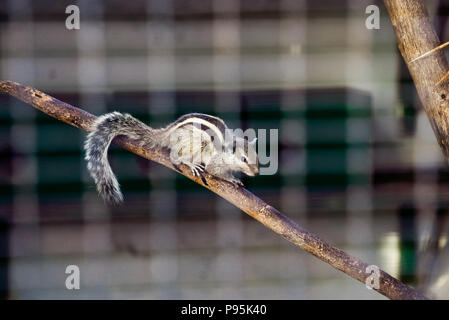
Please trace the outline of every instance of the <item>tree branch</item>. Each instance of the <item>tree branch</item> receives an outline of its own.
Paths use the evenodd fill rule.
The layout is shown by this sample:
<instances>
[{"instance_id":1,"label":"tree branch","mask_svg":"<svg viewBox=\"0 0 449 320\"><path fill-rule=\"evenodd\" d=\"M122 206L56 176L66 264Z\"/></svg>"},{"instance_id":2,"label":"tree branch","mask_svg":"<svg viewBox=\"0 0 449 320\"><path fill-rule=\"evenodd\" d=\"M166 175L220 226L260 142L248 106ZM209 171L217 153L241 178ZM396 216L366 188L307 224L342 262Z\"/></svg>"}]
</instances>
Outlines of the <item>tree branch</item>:
<instances>
[{"instance_id":1,"label":"tree branch","mask_svg":"<svg viewBox=\"0 0 449 320\"><path fill-rule=\"evenodd\" d=\"M208 185L204 185L200 178L194 177L186 166L181 165L182 174L205 187L225 199L287 240L353 278L363 283L370 274L366 272L368 264L327 243L314 234L306 230L254 195L246 189L234 186L230 183L216 178L206 173L205 175ZM0 85L0 90L5 92L33 106L37 109L59 120L79 128L89 131L96 117L80 109L58 100L33 88L27 87L11 81L2 81ZM377 291L387 297L393 299L427 299L426 297L391 276L380 269L379 287ZM145 149L126 137L117 137L114 142L125 149L145 158L159 163L177 172L170 162L167 150L157 148Z\"/></svg>"},{"instance_id":2,"label":"tree branch","mask_svg":"<svg viewBox=\"0 0 449 320\"><path fill-rule=\"evenodd\" d=\"M384 0L387 9L396 35L399 49L407 65L417 90L420 98L435 134L438 142L447 161L449 161L449 81L440 81L449 69L448 63L442 50L435 50L432 54L427 54L439 45L439 40L431 23L426 9L422 1L418 0Z\"/></svg>"}]
</instances>

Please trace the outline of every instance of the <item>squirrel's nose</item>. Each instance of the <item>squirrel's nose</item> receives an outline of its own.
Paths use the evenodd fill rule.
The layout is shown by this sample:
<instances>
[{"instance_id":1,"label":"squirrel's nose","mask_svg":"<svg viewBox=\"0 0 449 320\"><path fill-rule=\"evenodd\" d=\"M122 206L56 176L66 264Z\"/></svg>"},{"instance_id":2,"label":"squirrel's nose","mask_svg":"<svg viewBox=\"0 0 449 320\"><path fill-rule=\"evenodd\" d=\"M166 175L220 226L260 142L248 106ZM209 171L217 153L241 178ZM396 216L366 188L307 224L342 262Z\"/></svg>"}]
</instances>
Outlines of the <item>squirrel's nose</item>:
<instances>
[{"instance_id":1,"label":"squirrel's nose","mask_svg":"<svg viewBox=\"0 0 449 320\"><path fill-rule=\"evenodd\" d=\"M254 175L260 174L259 173L259 169L258 165L253 165L255 166L251 166L253 167L251 168Z\"/></svg>"}]
</instances>

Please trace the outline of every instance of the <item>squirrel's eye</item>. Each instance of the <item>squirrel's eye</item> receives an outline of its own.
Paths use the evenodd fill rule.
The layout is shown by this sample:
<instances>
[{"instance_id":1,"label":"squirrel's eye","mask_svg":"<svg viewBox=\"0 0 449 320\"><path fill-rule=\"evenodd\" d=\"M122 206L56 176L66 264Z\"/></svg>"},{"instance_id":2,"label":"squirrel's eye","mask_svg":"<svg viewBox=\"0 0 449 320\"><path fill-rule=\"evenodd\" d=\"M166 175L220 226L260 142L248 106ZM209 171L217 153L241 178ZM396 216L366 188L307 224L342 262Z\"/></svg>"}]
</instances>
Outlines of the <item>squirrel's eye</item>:
<instances>
[{"instance_id":1,"label":"squirrel's eye","mask_svg":"<svg viewBox=\"0 0 449 320\"><path fill-rule=\"evenodd\" d=\"M241 160L242 162L246 163L247 161L248 160L244 157L242 157Z\"/></svg>"}]
</instances>

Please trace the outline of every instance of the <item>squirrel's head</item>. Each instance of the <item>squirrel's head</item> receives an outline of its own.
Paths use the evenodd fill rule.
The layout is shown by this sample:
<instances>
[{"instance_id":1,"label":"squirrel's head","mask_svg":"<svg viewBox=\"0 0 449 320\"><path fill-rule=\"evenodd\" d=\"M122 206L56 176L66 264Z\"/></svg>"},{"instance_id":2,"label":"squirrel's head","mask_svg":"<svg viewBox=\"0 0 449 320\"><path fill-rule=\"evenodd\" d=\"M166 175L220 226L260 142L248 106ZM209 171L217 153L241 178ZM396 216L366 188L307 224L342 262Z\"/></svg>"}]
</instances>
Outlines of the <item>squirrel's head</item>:
<instances>
[{"instance_id":1,"label":"squirrel's head","mask_svg":"<svg viewBox=\"0 0 449 320\"><path fill-rule=\"evenodd\" d=\"M235 158L235 164L239 170L249 176L256 176L259 172L259 167L258 158L256 150L256 144L257 138L254 138L251 142L246 139L237 137L234 142L233 151Z\"/></svg>"}]
</instances>

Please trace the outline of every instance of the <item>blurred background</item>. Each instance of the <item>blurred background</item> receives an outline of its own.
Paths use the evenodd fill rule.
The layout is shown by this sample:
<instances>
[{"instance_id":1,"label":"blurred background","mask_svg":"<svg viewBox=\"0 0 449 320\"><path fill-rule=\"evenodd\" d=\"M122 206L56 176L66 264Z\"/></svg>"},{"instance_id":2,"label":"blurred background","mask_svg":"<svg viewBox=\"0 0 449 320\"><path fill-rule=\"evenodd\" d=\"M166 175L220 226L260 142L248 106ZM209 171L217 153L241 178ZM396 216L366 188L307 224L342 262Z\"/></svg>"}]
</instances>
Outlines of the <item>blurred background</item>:
<instances>
[{"instance_id":1,"label":"blurred background","mask_svg":"<svg viewBox=\"0 0 449 320\"><path fill-rule=\"evenodd\" d=\"M277 174L245 179L246 188L328 242L380 268L434 298L449 299L448 211L449 173L409 75L399 55L392 27L382 1L366 0L264 0L244 1L232 0L63 1L0 0L0 79L21 82L97 115L115 110L128 112L155 127L166 125L184 113L201 112L219 116L232 128L279 129L279 168ZM50 118L12 97L0 93L0 297L7 299L78 299L82 298L191 299L385 299L375 292L292 245L211 192L168 169L113 146L109 158L125 193L125 206L110 209L97 195L92 179L87 174L82 147L86 133ZM425 1L442 43L448 40L447 23L449 1ZM78 265L81 273L81 290L66 290L66 266ZM80 6L80 30L66 30L66 6ZM380 8L380 30L366 29L366 6L373 4Z\"/></svg>"}]
</instances>

